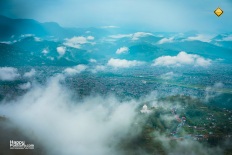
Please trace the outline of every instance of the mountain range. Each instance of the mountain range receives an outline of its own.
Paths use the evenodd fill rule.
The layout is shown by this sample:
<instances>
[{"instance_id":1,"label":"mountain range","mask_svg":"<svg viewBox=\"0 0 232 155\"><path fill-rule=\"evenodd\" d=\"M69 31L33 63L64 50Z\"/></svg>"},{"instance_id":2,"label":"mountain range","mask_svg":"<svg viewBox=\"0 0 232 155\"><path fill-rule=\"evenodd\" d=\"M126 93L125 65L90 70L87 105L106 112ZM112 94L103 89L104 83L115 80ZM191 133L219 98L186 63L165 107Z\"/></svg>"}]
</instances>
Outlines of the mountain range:
<instances>
[{"instance_id":1,"label":"mountain range","mask_svg":"<svg viewBox=\"0 0 232 155\"><path fill-rule=\"evenodd\" d=\"M4 16L0 16L0 51L1 55L0 60L0 66L31 66L35 65L70 66L80 64L87 64L91 58L101 63L106 63L111 58L151 62L158 57L167 55L172 56L177 55L181 50L191 54L195 54L214 60L219 59L223 59L225 63L231 63L232 57L232 46L231 33L215 35L210 41L203 41L200 39L196 39L188 40L189 37L200 35L198 33L193 31L184 33L181 35L178 33L161 33L157 34L156 32L132 32L122 28L64 28L54 22L41 23L32 19L12 19ZM116 53L116 51L123 47L129 48L128 50L121 53ZM62 55L58 51L59 47L64 49Z\"/></svg>"}]
</instances>

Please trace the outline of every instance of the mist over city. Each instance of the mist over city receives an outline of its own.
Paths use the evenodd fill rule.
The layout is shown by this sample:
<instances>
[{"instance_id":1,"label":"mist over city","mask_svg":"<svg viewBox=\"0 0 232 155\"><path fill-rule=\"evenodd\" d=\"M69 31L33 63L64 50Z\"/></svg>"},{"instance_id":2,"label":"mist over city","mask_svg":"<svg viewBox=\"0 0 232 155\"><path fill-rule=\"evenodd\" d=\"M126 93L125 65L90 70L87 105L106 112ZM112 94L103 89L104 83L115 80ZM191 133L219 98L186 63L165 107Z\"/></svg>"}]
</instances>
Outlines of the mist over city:
<instances>
[{"instance_id":1,"label":"mist over city","mask_svg":"<svg viewBox=\"0 0 232 155\"><path fill-rule=\"evenodd\" d=\"M232 10L232 4L230 0L200 1L135 0L101 1L89 0L85 1L79 0L43 0L39 1L25 0L1 0L0 5L0 132L0 154L7 155L141 155L230 155L232 151L232 25L231 16ZM218 8L223 9L223 14L219 17L213 12Z\"/></svg>"}]
</instances>

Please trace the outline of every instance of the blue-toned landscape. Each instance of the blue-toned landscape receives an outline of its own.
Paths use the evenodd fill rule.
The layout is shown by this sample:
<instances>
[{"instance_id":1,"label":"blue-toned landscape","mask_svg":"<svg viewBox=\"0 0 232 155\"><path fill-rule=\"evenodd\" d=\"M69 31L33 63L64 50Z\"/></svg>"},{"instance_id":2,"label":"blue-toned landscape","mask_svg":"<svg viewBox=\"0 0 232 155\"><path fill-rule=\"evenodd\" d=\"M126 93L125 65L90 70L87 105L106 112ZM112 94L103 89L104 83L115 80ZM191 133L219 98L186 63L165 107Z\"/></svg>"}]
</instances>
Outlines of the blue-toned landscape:
<instances>
[{"instance_id":1,"label":"blue-toned landscape","mask_svg":"<svg viewBox=\"0 0 232 155\"><path fill-rule=\"evenodd\" d=\"M35 14L29 14L17 8L27 2L17 3L13 0L9 2L0 2L6 7L0 16L0 155L7 155L104 155L187 155L232 155L232 36L231 21L228 21L228 25L215 25L215 28L203 26L203 21L209 17L207 13L199 19L199 28L194 24L185 30L186 25L173 24L173 29L161 25L169 22L161 19L170 16L170 21L184 21L184 16L180 19L168 12L160 17L154 16L157 21L153 29L150 21L148 22L138 14L138 20L129 14L125 15L126 20L104 8L99 14L92 10L92 15L86 14L86 21L77 13L77 17L83 20L83 26L76 24L76 19L69 14L68 8L72 8L70 4L80 4L79 11L86 12L87 4L96 4L96 2L72 2L68 0L69 5L60 0L53 9L49 7L52 1L35 2L41 5L41 15L36 14L37 8L29 1L31 9L26 5L22 7ZM24 141L28 144L34 144L34 149L10 149L10 140L19 141ZM222 23L228 20L227 9L221 18L213 15L208 19L208 23L216 23L215 18ZM133 7L146 6L157 3L160 7L167 8L160 2L146 1L142 2L136 1ZM117 10L121 16L130 0L123 2L119 0L117 4L126 4ZM232 8L230 2L226 1L220 3L225 9ZM111 8L117 2L98 2ZM66 9L62 15L56 9L62 6ZM52 15L41 16L47 14L45 4ZM145 8L140 8L142 13L147 12ZM183 2L183 6L189 7L189 4ZM189 10L189 17L195 19ZM132 26L136 20L142 21ZM110 14L102 16L102 12ZM102 10L100 5L95 7ZM102 17L109 20L100 20ZM136 11L128 9L131 13ZM19 6L13 8L14 4ZM31 10L34 6L35 10Z\"/></svg>"}]
</instances>

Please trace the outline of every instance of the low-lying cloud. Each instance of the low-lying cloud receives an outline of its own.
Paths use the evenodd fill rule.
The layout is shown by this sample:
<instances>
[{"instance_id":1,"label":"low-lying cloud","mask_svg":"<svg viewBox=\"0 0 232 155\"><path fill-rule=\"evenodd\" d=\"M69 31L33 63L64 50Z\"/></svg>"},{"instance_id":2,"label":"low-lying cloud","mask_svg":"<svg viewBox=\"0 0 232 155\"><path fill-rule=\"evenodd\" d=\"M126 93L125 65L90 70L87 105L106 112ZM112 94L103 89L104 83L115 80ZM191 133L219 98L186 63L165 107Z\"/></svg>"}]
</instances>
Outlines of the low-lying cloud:
<instances>
[{"instance_id":1,"label":"low-lying cloud","mask_svg":"<svg viewBox=\"0 0 232 155\"><path fill-rule=\"evenodd\" d=\"M66 68L65 71L64 69L65 74L69 75L73 75L78 74L84 71L88 68L88 66L81 64L73 67Z\"/></svg>"},{"instance_id":2,"label":"low-lying cloud","mask_svg":"<svg viewBox=\"0 0 232 155\"><path fill-rule=\"evenodd\" d=\"M143 37L153 36L153 34L152 33L142 32L135 32L137 33L127 34L122 34L112 35L108 37L115 39L128 38L132 38L130 39L134 41L138 40Z\"/></svg>"},{"instance_id":3,"label":"low-lying cloud","mask_svg":"<svg viewBox=\"0 0 232 155\"><path fill-rule=\"evenodd\" d=\"M92 73L95 73L104 71L108 68L106 66L102 65L98 65L96 66L92 69L91 70Z\"/></svg>"},{"instance_id":4,"label":"low-lying cloud","mask_svg":"<svg viewBox=\"0 0 232 155\"><path fill-rule=\"evenodd\" d=\"M214 36L210 35L199 34L195 36L191 36L186 39L183 40L185 41L199 41L206 42L210 42Z\"/></svg>"},{"instance_id":5,"label":"low-lying cloud","mask_svg":"<svg viewBox=\"0 0 232 155\"><path fill-rule=\"evenodd\" d=\"M222 82L218 82L216 83L212 86L207 86L205 90L205 101L208 102L212 99L220 95L221 94L220 90L224 87L224 84Z\"/></svg>"},{"instance_id":6,"label":"low-lying cloud","mask_svg":"<svg viewBox=\"0 0 232 155\"><path fill-rule=\"evenodd\" d=\"M82 100L74 100L73 92L66 88L61 83L64 78L62 75L58 75L58 76L51 78L45 86L35 86L27 93L23 96L18 98L19 99L6 103L4 102L0 104L0 114L4 115L8 118L26 135L40 143L47 154L52 155L83 154L81 155L106 155L110 154L115 155L121 155L120 151L117 147L123 137L124 139L128 134L135 116L135 101L130 101L120 102L113 96L104 97L96 96L90 96Z\"/></svg>"},{"instance_id":7,"label":"low-lying cloud","mask_svg":"<svg viewBox=\"0 0 232 155\"><path fill-rule=\"evenodd\" d=\"M22 96L10 101L4 100L0 102L0 114L10 119L13 124L17 126L19 130L36 142L35 147L39 144L45 152L44 154L53 155L65 155L69 154L92 155L121 155L128 154L125 146L119 147L126 141L132 145L132 154L150 154L144 148L150 149L150 146L157 151L162 148L167 155L177 155L181 154L185 155L189 154L194 155L202 154L207 155L215 155L222 154L222 150L218 147L212 148L193 140L186 139L173 141L171 137L159 132L159 130L155 130L146 137L147 130L141 135L140 130L146 123L150 123L146 119L149 114L139 115L138 105L145 102L156 108L161 108L167 112L153 119L158 119L166 124L176 120L175 116L170 111L172 107L183 109L178 103L174 104L166 101L158 102L156 97L156 93L154 92L138 100L127 100L121 101L113 95L101 96L96 94L87 96L80 100L77 94L65 86L65 74L59 74L48 79L44 85L36 83L31 84L28 92ZM143 136L150 139L151 145L146 143L148 139L141 139L146 146L141 146L135 145L136 141L132 140L137 137ZM224 85L218 82L214 87L221 87ZM161 145L153 145L154 142ZM137 127L139 131L135 130Z\"/></svg>"},{"instance_id":8,"label":"low-lying cloud","mask_svg":"<svg viewBox=\"0 0 232 155\"><path fill-rule=\"evenodd\" d=\"M174 72L168 72L166 73L161 75L160 77L165 80L170 80L177 76Z\"/></svg>"},{"instance_id":9,"label":"low-lying cloud","mask_svg":"<svg viewBox=\"0 0 232 155\"><path fill-rule=\"evenodd\" d=\"M221 40L226 41L232 41L232 35L229 35L225 37Z\"/></svg>"},{"instance_id":10,"label":"low-lying cloud","mask_svg":"<svg viewBox=\"0 0 232 155\"><path fill-rule=\"evenodd\" d=\"M153 36L153 34L151 33L141 32L137 32L132 35L132 40L137 40L141 38L142 37Z\"/></svg>"},{"instance_id":11,"label":"low-lying cloud","mask_svg":"<svg viewBox=\"0 0 232 155\"><path fill-rule=\"evenodd\" d=\"M185 140L180 140L176 143L172 143L174 142L168 137L158 132L156 132L154 133L155 141L159 141L164 148L167 153L168 151L168 155L205 155L216 155L223 154L222 150L218 147L212 148L206 146L196 141L184 139Z\"/></svg>"},{"instance_id":12,"label":"low-lying cloud","mask_svg":"<svg viewBox=\"0 0 232 155\"><path fill-rule=\"evenodd\" d=\"M120 28L118 26L110 25L108 26L103 26L100 28L107 29L111 29Z\"/></svg>"},{"instance_id":13,"label":"low-lying cloud","mask_svg":"<svg viewBox=\"0 0 232 155\"><path fill-rule=\"evenodd\" d=\"M89 62L94 63L98 62L97 61L96 59L89 59Z\"/></svg>"},{"instance_id":14,"label":"low-lying cloud","mask_svg":"<svg viewBox=\"0 0 232 155\"><path fill-rule=\"evenodd\" d=\"M95 38L92 36L86 36L88 37L80 36L75 36L69 39L65 39L64 45L67 46L79 49L80 47L81 49L81 45L88 43L92 43L90 42L93 41Z\"/></svg>"},{"instance_id":15,"label":"low-lying cloud","mask_svg":"<svg viewBox=\"0 0 232 155\"><path fill-rule=\"evenodd\" d=\"M124 46L125 47L120 47L122 48L117 49L116 54L120 54L127 53L129 50L129 48Z\"/></svg>"},{"instance_id":16,"label":"low-lying cloud","mask_svg":"<svg viewBox=\"0 0 232 155\"><path fill-rule=\"evenodd\" d=\"M65 53L66 51L66 47L62 46L58 47L57 46L57 51L60 57L62 57Z\"/></svg>"},{"instance_id":17,"label":"low-lying cloud","mask_svg":"<svg viewBox=\"0 0 232 155\"><path fill-rule=\"evenodd\" d=\"M18 73L18 69L11 67L0 67L0 80L5 81L13 81L17 79L19 76L20 78L20 74Z\"/></svg>"},{"instance_id":18,"label":"low-lying cloud","mask_svg":"<svg viewBox=\"0 0 232 155\"><path fill-rule=\"evenodd\" d=\"M45 55L49 53L49 50L46 48L42 50L42 53Z\"/></svg>"},{"instance_id":19,"label":"low-lying cloud","mask_svg":"<svg viewBox=\"0 0 232 155\"><path fill-rule=\"evenodd\" d=\"M187 54L187 53L182 51L176 56L162 56L154 60L153 66L161 66L176 67L188 65L204 67L211 65L212 60L208 59L205 58L195 54Z\"/></svg>"},{"instance_id":20,"label":"low-lying cloud","mask_svg":"<svg viewBox=\"0 0 232 155\"><path fill-rule=\"evenodd\" d=\"M31 84L30 82L26 82L28 83L20 84L19 87L20 89L25 90L30 89L32 85Z\"/></svg>"},{"instance_id":21,"label":"low-lying cloud","mask_svg":"<svg viewBox=\"0 0 232 155\"><path fill-rule=\"evenodd\" d=\"M24 75L23 76L27 78L31 78L31 77L35 76L36 72L35 69L32 69L28 72L24 73Z\"/></svg>"},{"instance_id":22,"label":"low-lying cloud","mask_svg":"<svg viewBox=\"0 0 232 155\"><path fill-rule=\"evenodd\" d=\"M111 58L108 62L107 65L111 67L118 68L127 68L132 67L139 66L144 64L145 63L140 61L134 60L118 59Z\"/></svg>"},{"instance_id":23,"label":"low-lying cloud","mask_svg":"<svg viewBox=\"0 0 232 155\"><path fill-rule=\"evenodd\" d=\"M163 38L156 43L158 44L171 43L174 41L174 37L170 37L172 38Z\"/></svg>"}]
</instances>

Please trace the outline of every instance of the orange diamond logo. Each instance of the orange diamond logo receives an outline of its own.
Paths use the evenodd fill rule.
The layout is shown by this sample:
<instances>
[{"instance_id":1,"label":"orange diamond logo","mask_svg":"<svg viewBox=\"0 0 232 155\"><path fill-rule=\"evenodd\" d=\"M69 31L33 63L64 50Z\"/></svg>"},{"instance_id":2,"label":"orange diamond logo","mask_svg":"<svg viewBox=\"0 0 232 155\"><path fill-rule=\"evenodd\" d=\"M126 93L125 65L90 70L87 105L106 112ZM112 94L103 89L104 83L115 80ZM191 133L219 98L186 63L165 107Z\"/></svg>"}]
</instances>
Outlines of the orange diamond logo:
<instances>
[{"instance_id":1,"label":"orange diamond logo","mask_svg":"<svg viewBox=\"0 0 232 155\"><path fill-rule=\"evenodd\" d=\"M218 7L214 12L219 18L223 13L223 10L222 9Z\"/></svg>"}]
</instances>

